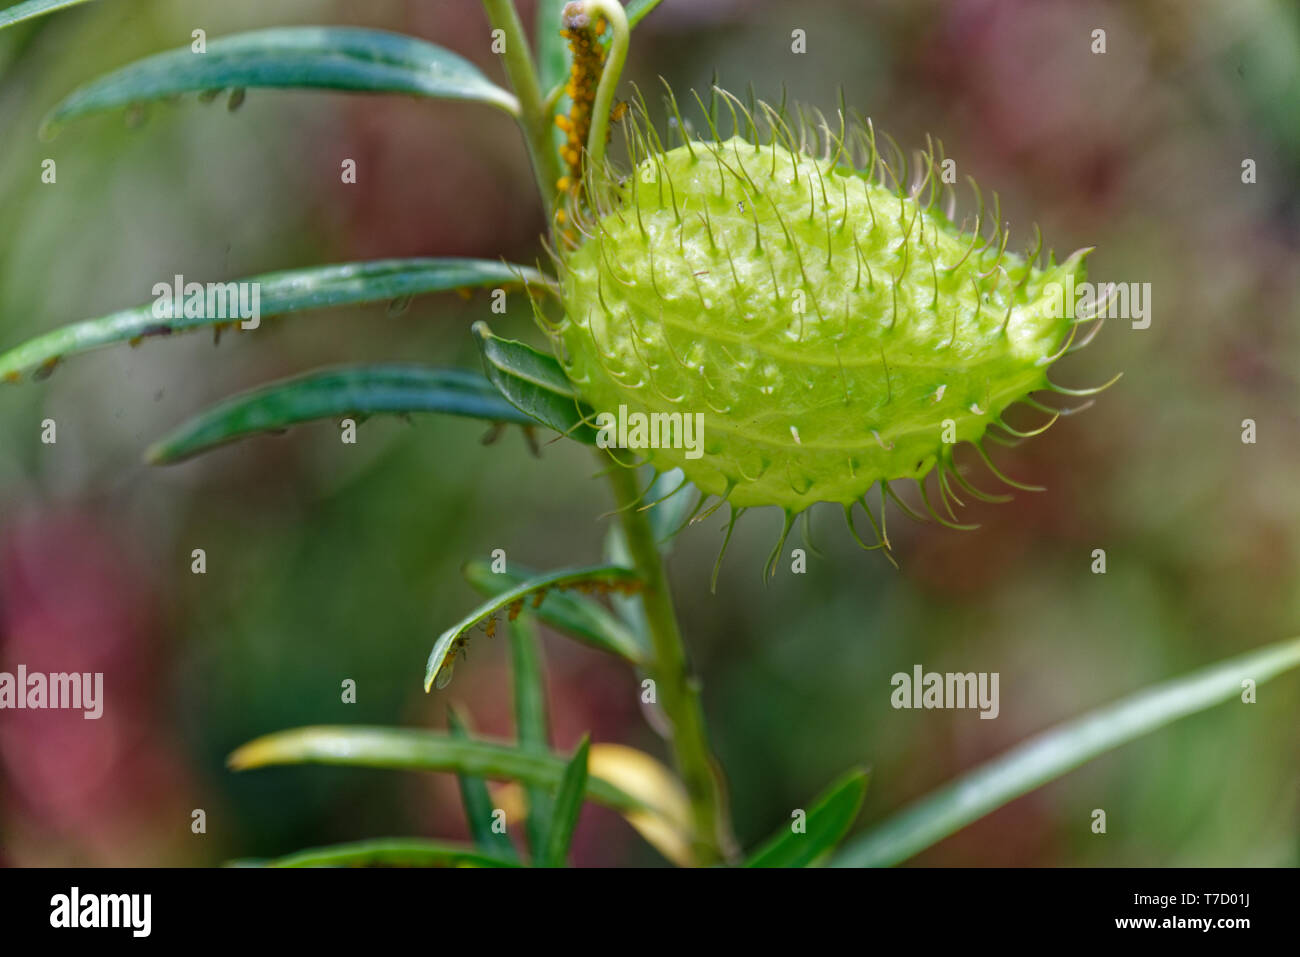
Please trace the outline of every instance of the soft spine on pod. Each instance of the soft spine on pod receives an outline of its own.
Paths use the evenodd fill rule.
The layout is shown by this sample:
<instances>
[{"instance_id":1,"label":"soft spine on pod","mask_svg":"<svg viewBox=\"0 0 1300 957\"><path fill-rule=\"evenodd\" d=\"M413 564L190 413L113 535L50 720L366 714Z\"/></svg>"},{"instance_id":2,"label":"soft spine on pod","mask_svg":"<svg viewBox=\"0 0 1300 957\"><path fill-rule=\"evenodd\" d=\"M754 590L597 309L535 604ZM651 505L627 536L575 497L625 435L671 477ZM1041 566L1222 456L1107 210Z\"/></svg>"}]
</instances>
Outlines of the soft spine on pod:
<instances>
[{"instance_id":1,"label":"soft spine on pod","mask_svg":"<svg viewBox=\"0 0 1300 957\"><path fill-rule=\"evenodd\" d=\"M942 511L955 521L956 487L986 499L953 465L953 445L971 442L988 463L981 441L992 426L998 435L1024 436L1001 417L1018 400L1053 413L1030 393L1051 388L1046 369L1072 342L1079 318L1067 318L1059 290L1082 283L1087 249L1038 268L1039 248L1024 256L1007 251L1007 233L994 213L992 235L985 237L983 200L973 230L965 233L939 205L953 191L939 180L942 160L925 153L911 190L898 185L904 176L881 159L870 124L840 122L838 135L825 120L792 132L778 112L763 104L771 134L764 144L748 109L750 137L721 138L711 117L712 140L685 138L676 149L661 146L642 107L627 140L636 165L626 177L601 170L601 186L569 205L569 221L584 239L559 257L566 316L551 332L567 374L595 413L638 412L675 426L685 415L703 414L703 456L691 457L680 441L637 450L662 471L678 466L698 488L739 508L774 504L792 516L818 501L840 502L847 510L877 483L915 479L930 514L950 525L930 503L923 480L938 465Z\"/></svg>"}]
</instances>

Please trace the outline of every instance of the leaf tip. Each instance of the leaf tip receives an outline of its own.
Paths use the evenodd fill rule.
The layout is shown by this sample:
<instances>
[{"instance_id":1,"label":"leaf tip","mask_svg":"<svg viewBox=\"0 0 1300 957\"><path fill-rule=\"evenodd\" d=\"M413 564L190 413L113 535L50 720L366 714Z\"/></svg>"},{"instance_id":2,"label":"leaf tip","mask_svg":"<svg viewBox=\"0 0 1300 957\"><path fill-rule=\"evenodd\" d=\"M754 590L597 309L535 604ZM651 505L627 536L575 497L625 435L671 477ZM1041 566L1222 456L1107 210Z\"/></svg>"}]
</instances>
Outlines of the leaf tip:
<instances>
[{"instance_id":1,"label":"leaf tip","mask_svg":"<svg viewBox=\"0 0 1300 957\"><path fill-rule=\"evenodd\" d=\"M251 742L241 746L227 756L226 765L231 771L239 771L251 769L259 765L257 742Z\"/></svg>"},{"instance_id":2,"label":"leaf tip","mask_svg":"<svg viewBox=\"0 0 1300 957\"><path fill-rule=\"evenodd\" d=\"M585 756L589 755L591 744L591 732L589 731L584 733L578 744L574 750L574 756L575 760L580 755Z\"/></svg>"},{"instance_id":3,"label":"leaf tip","mask_svg":"<svg viewBox=\"0 0 1300 957\"><path fill-rule=\"evenodd\" d=\"M38 128L37 135L40 142L45 143L53 142L62 128L63 124L57 110L45 115Z\"/></svg>"},{"instance_id":4,"label":"leaf tip","mask_svg":"<svg viewBox=\"0 0 1300 957\"><path fill-rule=\"evenodd\" d=\"M440 670L439 663L435 658L435 655L431 655L426 666L426 671L423 683L423 687L426 694L430 693L438 676Z\"/></svg>"},{"instance_id":5,"label":"leaf tip","mask_svg":"<svg viewBox=\"0 0 1300 957\"><path fill-rule=\"evenodd\" d=\"M170 464L172 459L165 444L160 441L153 444L146 448L143 454L143 460L146 465L155 466Z\"/></svg>"}]
</instances>

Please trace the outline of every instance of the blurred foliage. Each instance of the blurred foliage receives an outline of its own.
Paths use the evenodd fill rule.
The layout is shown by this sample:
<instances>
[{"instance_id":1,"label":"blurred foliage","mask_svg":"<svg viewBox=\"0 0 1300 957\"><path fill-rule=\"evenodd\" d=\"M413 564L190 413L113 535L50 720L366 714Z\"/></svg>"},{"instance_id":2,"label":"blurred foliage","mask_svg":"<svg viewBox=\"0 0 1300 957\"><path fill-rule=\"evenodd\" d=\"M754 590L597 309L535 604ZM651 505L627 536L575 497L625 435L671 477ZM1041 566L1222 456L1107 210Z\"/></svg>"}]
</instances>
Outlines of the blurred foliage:
<instances>
[{"instance_id":1,"label":"blurred foliage","mask_svg":"<svg viewBox=\"0 0 1300 957\"><path fill-rule=\"evenodd\" d=\"M964 534L889 518L901 570L851 544L834 510L815 512L808 574L758 580L780 516L755 513L737 528L716 592L708 584L723 525L717 517L682 533L670 569L743 844L753 848L847 766L871 766L863 817L870 822L1050 724L1169 677L1296 632L1300 617L1300 428L1296 406L1300 283L1300 10L1283 0L1202 3L999 0L665 1L637 30L628 76L649 92L661 73L678 91L721 83L833 109L840 96L908 146L933 133L987 191L997 189L1015 234L1028 244L1035 219L1058 253L1092 245L1091 279L1153 283L1151 329L1114 322L1060 373L1076 386L1126 374L1091 410L997 461L1049 491L969 512L983 528ZM238 444L176 467L146 469L139 457L150 442L220 397L320 364L415 360L480 369L469 325L490 315L485 297L421 297L400 313L381 304L268 323L254 336L160 340L79 358L43 384L0 391L0 662L83 669L87 646L104 662L107 689L136 703L88 731L90 753L60 749L60 726L0 719L0 844L8 863L209 863L404 832L451 839L466 835L455 778L319 767L229 774L224 755L258 734L313 723L445 726L449 700L484 734L507 734L512 709L505 642L478 641L447 691L424 697L421 667L435 636L480 601L459 568L499 547L521 565L548 568L599 562L607 496L577 444L546 444L536 458L514 430L483 446L481 424L442 418L364 423L357 446L343 446L329 421ZM149 301L151 285L176 275L217 280L322 262L403 255L538 259L542 224L521 139L508 118L467 105L253 90L239 112L188 101L153 108L137 130L113 115L81 120L47 143L35 135L44 113L79 83L148 53L184 45L199 25L211 36L272 25L325 22L401 30L450 46L502 81L477 3L113 0L14 28L0 46L0 348L66 322ZM922 864L1240 865L1297 863L1296 678L1263 688L1257 705L1208 711L1108 755L997 812L917 858ZM583 733L664 753L637 705L635 678L612 658L546 637L555 747L570 754ZM1000 672L1002 715L892 710L889 677L919 662L928 670ZM585 864L659 861L614 813L590 808L579 823L572 859ZM538 342L526 301L511 295L511 315L490 317L498 335ZM59 421L58 445L39 444L39 421ZM358 185L339 183L342 158L358 160ZM194 807L208 810L208 834L189 834ZM45 157L58 161L58 186L39 183ZM808 31L808 54L789 54L794 27ZM206 549L207 575L190 574L191 549ZM1259 183L1241 184L1242 158L1257 160ZM1108 811L1108 834L1088 830L1095 807ZM1091 574L1092 549L1107 549L1107 574ZM1107 30L1108 53L1089 52L1093 29ZM357 680L357 704L340 702L342 679ZM1257 421L1258 444L1241 443L1242 419Z\"/></svg>"}]
</instances>

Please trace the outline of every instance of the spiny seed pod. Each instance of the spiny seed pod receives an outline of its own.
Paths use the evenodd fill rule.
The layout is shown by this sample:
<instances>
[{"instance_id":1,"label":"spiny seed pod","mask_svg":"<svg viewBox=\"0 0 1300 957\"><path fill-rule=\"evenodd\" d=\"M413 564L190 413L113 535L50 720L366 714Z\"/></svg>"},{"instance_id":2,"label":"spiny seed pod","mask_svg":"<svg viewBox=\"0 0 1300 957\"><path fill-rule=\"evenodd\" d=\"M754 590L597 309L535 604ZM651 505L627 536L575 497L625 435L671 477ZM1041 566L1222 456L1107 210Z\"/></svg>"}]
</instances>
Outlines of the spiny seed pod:
<instances>
[{"instance_id":1,"label":"spiny seed pod","mask_svg":"<svg viewBox=\"0 0 1300 957\"><path fill-rule=\"evenodd\" d=\"M1060 308L1059 288L1083 281L1086 249L1039 269L1039 248L1024 257L1007 251L1007 234L994 213L992 237L985 237L983 202L973 230L965 233L938 204L952 193L940 180L942 160L926 153L910 190L877 150L873 127L859 121L792 128L764 104L770 134L763 143L753 118L724 140L710 117L711 140L685 138L678 147L665 150L647 122L643 103L627 140L635 167L628 176L587 174L586 205L570 204L569 218L585 239L561 259L566 317L552 332L561 360L580 394L596 412L668 426L654 447L637 448L660 472L678 466L698 488L739 508L780 506L790 518L818 501L842 503L847 513L877 483L913 478L933 516L923 479L938 466L943 509L953 520L950 479L979 496L953 464L954 443L980 444L990 426L1021 436L1001 418L1008 407L1039 390L1052 388L1046 369L1069 346L1077 323ZM692 420L702 424L702 446L692 451L687 442Z\"/></svg>"}]
</instances>

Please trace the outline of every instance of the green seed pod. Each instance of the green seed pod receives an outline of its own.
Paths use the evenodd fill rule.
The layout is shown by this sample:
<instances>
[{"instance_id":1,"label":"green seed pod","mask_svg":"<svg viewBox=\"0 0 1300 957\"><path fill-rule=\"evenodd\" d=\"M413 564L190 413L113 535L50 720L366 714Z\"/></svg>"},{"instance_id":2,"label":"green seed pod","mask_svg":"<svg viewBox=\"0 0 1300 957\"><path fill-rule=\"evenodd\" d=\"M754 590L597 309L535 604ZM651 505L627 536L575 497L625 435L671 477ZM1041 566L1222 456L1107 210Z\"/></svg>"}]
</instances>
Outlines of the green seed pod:
<instances>
[{"instance_id":1,"label":"green seed pod","mask_svg":"<svg viewBox=\"0 0 1300 957\"><path fill-rule=\"evenodd\" d=\"M869 126L828 140L820 158L788 144L807 142L777 122L766 146L735 136L724 141L689 141L671 150L646 146L647 135L636 131L639 161L630 175L592 189L596 206L572 223L586 238L562 258L566 317L553 333L567 373L603 423L641 419L677 427L659 431L657 447L635 447L661 471L677 466L705 493L724 497L736 508L775 504L792 515L821 500L852 506L876 483L906 478L920 481L938 465L969 489L951 464L954 443L978 443L1008 406L1049 385L1046 368L1062 353L1076 326L1062 311L1060 289L1083 281L1086 249L1045 268L1007 250L1004 230L963 232L937 206L945 191L932 155L923 166L924 180L912 192L888 188L873 174L881 164ZM679 438L698 412L703 442L694 452ZM852 162L847 142L866 148L864 162ZM941 471L945 507L951 489Z\"/></svg>"}]
</instances>

